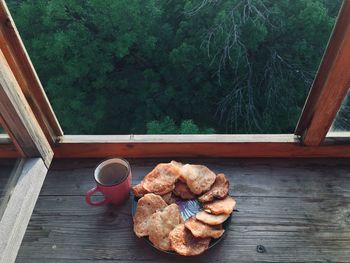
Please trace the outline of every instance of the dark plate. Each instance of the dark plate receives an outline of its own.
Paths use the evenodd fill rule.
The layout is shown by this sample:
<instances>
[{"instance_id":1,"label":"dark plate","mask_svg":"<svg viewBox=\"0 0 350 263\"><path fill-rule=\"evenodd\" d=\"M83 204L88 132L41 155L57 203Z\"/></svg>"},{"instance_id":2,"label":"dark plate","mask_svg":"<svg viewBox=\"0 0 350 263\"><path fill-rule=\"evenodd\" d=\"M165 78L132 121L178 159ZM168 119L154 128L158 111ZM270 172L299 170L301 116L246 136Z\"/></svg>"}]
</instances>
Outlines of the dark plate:
<instances>
[{"instance_id":1,"label":"dark plate","mask_svg":"<svg viewBox=\"0 0 350 263\"><path fill-rule=\"evenodd\" d=\"M197 213L202 210L202 206L200 202L198 200L194 199L190 200L185 200L179 199L175 202L179 205L182 217L185 221L189 218ZM219 243L228 230L231 222L232 214L231 214L229 218L223 223L223 228L225 231L223 235L220 238L216 239L212 238L208 249L212 248L214 246ZM133 217L136 211L136 210L138 198L134 197L136 196L131 195L132 205L132 215ZM176 252L172 251L167 251L161 250L157 248L152 244L147 237L142 238L149 244L157 249L157 250L170 254L178 255Z\"/></svg>"}]
</instances>

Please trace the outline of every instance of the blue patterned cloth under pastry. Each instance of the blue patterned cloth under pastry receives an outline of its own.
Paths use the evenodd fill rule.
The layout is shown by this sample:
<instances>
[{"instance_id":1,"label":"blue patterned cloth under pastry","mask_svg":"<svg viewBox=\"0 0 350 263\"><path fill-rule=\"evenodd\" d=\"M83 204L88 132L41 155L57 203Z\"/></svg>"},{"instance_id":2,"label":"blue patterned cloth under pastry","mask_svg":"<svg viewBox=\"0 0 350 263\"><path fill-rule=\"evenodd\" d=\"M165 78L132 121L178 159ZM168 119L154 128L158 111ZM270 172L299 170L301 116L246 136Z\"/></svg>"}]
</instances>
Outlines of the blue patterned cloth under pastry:
<instances>
[{"instance_id":1,"label":"blue patterned cloth under pastry","mask_svg":"<svg viewBox=\"0 0 350 263\"><path fill-rule=\"evenodd\" d=\"M178 200L180 199L176 200L176 204L178 205L180 209L181 215L184 221L185 221L196 214L202 210L202 207L200 202L195 199L187 200Z\"/></svg>"}]
</instances>

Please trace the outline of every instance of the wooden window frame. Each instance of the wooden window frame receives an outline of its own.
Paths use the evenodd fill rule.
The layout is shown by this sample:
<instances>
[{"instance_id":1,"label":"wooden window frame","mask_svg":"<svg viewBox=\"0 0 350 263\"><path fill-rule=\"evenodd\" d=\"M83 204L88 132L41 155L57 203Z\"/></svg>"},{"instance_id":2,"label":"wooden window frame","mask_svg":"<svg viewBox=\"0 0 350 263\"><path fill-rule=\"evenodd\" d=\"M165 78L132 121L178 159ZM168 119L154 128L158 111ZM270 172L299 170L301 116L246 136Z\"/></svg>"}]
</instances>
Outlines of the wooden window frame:
<instances>
[{"instance_id":1,"label":"wooden window frame","mask_svg":"<svg viewBox=\"0 0 350 263\"><path fill-rule=\"evenodd\" d=\"M120 156L132 158L155 157L206 157L210 158L221 157L237 157L242 158L267 157L280 158L303 157L350 157L350 145L345 141L350 137L350 133L343 133L343 138L333 137L329 137L322 146L311 146L307 147L301 144L299 137L293 134L247 135L121 135L117 136L99 135L80 135L64 136L54 149L56 158L104 158L116 156Z\"/></svg>"},{"instance_id":2,"label":"wooden window frame","mask_svg":"<svg viewBox=\"0 0 350 263\"><path fill-rule=\"evenodd\" d=\"M350 77L350 61L345 55L350 54L350 0L344 0L336 23L314 82L311 89L294 134L281 134L219 135L91 135L64 135L25 49L12 18L3 0L0 0L0 47L38 124L52 148L56 158L103 158L111 156L138 157L277 157L350 157L349 133L343 133L340 139L336 132L325 140L325 136L335 116L348 89ZM19 153L15 153L14 147L3 138L0 142L0 157L10 157L19 156L20 148L10 129L8 129L11 137L18 149ZM27 154L26 157L34 157Z\"/></svg>"},{"instance_id":3,"label":"wooden window frame","mask_svg":"<svg viewBox=\"0 0 350 263\"><path fill-rule=\"evenodd\" d=\"M296 128L295 134L301 136L303 144L307 146L318 146L322 144L339 110L344 99L349 91L350 83L350 0L344 0L335 25L317 73Z\"/></svg>"},{"instance_id":4,"label":"wooden window frame","mask_svg":"<svg viewBox=\"0 0 350 263\"><path fill-rule=\"evenodd\" d=\"M9 135L1 135L0 138L1 147L0 152L0 157L25 157L26 159L21 160L15 168L15 173L9 177L10 185L6 186L6 193L0 205L0 262L14 262L33 211L43 183L54 154L53 150L47 136L41 126L21 88L20 83L9 63L0 44L0 122Z\"/></svg>"},{"instance_id":5,"label":"wooden window frame","mask_svg":"<svg viewBox=\"0 0 350 263\"><path fill-rule=\"evenodd\" d=\"M49 166L53 157L53 151L45 136L45 135L38 122L14 75L6 59L1 50L0 51L0 118L3 126L12 139L20 155L24 157L41 157L47 166Z\"/></svg>"},{"instance_id":6,"label":"wooden window frame","mask_svg":"<svg viewBox=\"0 0 350 263\"><path fill-rule=\"evenodd\" d=\"M60 158L89 157L105 157L119 155L127 157L164 157L168 156L201 157L349 157L350 132L331 133L325 138L350 87L350 0L343 0L333 31L303 109L294 134L283 134L261 135L257 134L247 135L137 135L117 135L113 136L93 135L62 136L54 149L56 157Z\"/></svg>"},{"instance_id":7,"label":"wooden window frame","mask_svg":"<svg viewBox=\"0 0 350 263\"><path fill-rule=\"evenodd\" d=\"M346 93L350 83L350 45L350 0L344 0L340 13L317 74L294 134L202 135L64 135L28 55L4 0L0 0L0 121L9 135L0 135L0 158L26 157L17 168L17 172L19 180L15 180L0 221L0 261L14 262L41 188L53 157L60 158L103 158L117 156L137 158L154 157L253 157L298 157L302 158L313 157L350 157L350 132L330 133L325 137Z\"/></svg>"},{"instance_id":8,"label":"wooden window frame","mask_svg":"<svg viewBox=\"0 0 350 263\"><path fill-rule=\"evenodd\" d=\"M0 134L0 158L16 158L20 157L20 156L16 148L12 142L10 137L6 134Z\"/></svg>"},{"instance_id":9,"label":"wooden window frame","mask_svg":"<svg viewBox=\"0 0 350 263\"><path fill-rule=\"evenodd\" d=\"M0 135L0 158L6 157L10 158L19 157L25 158L18 163L12 176L9 175L9 184L5 188L6 193L0 205L0 262L14 262L16 257L33 211L42 186L54 154L52 147L58 137L63 135L43 89L28 56L4 1L0 0L0 123L9 135Z\"/></svg>"},{"instance_id":10,"label":"wooden window frame","mask_svg":"<svg viewBox=\"0 0 350 263\"><path fill-rule=\"evenodd\" d=\"M63 132L45 92L30 59L14 22L4 0L0 0L0 48L7 61L7 62L17 81L19 86L23 93L39 125L46 137L49 143L53 145L58 137L63 135Z\"/></svg>"},{"instance_id":11,"label":"wooden window frame","mask_svg":"<svg viewBox=\"0 0 350 263\"><path fill-rule=\"evenodd\" d=\"M61 128L43 89L9 12L4 1L0 0L0 48L18 84L17 86L23 93L26 101L34 115L35 120L53 149L54 155L58 158L73 158L118 156L133 157L165 157L169 156L200 157L349 157L348 133L340 139L335 137L324 139L347 92L350 84L350 53L350 0L344 0L338 18L321 63L294 134L252 135L119 135L112 136L100 135L80 135L64 136ZM14 148L7 142L0 145L0 157L15 157ZM7 129L19 152L23 152L23 148L14 135L15 126ZM25 154L21 156L33 157L33 154ZM0 142L4 142L4 137Z\"/></svg>"}]
</instances>

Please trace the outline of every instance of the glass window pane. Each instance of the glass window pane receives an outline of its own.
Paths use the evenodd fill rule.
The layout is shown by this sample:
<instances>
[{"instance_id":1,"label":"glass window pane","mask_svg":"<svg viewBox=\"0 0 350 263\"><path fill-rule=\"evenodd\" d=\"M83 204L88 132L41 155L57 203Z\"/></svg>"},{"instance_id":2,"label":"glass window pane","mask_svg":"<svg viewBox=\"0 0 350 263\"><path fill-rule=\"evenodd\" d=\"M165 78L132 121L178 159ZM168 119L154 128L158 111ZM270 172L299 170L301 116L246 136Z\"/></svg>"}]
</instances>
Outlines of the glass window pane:
<instances>
[{"instance_id":1,"label":"glass window pane","mask_svg":"<svg viewBox=\"0 0 350 263\"><path fill-rule=\"evenodd\" d=\"M346 97L344 99L341 107L337 114L337 115L331 127L330 132L339 132L350 131L350 93L348 90L348 93Z\"/></svg>"},{"instance_id":2,"label":"glass window pane","mask_svg":"<svg viewBox=\"0 0 350 263\"><path fill-rule=\"evenodd\" d=\"M285 1L265 0L197 0L159 1L155 0L103 1L59 0L17 1L11 0L8 4L27 49L60 122L66 134L218 133L293 133L310 87L320 62L342 1L338 0L289 0Z\"/></svg>"}]
</instances>

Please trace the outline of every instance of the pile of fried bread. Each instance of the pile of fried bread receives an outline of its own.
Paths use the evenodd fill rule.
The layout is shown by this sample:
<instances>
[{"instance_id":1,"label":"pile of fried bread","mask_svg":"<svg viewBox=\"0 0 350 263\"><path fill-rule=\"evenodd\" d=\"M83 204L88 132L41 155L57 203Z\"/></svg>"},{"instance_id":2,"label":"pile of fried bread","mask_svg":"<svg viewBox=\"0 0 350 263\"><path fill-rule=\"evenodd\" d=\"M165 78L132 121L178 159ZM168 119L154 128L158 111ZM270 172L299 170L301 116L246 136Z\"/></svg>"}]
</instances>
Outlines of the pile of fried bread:
<instances>
[{"instance_id":1,"label":"pile of fried bread","mask_svg":"<svg viewBox=\"0 0 350 263\"><path fill-rule=\"evenodd\" d=\"M167 163L160 163L149 173L148 173L140 183L132 188L134 194L138 199L136 211L133 218L134 226L134 231L138 237L148 237L156 248L167 251L171 250L185 256L192 256L201 254L207 249L212 238L216 239L222 236L224 232L222 223L228 219L234 208L236 203L234 199L229 196L229 182L224 174L217 175L205 166L201 165L185 164L174 161ZM191 199L196 199L202 204L203 210L188 219L184 222L180 212L180 208L176 202L178 200L188 200Z\"/></svg>"}]
</instances>

